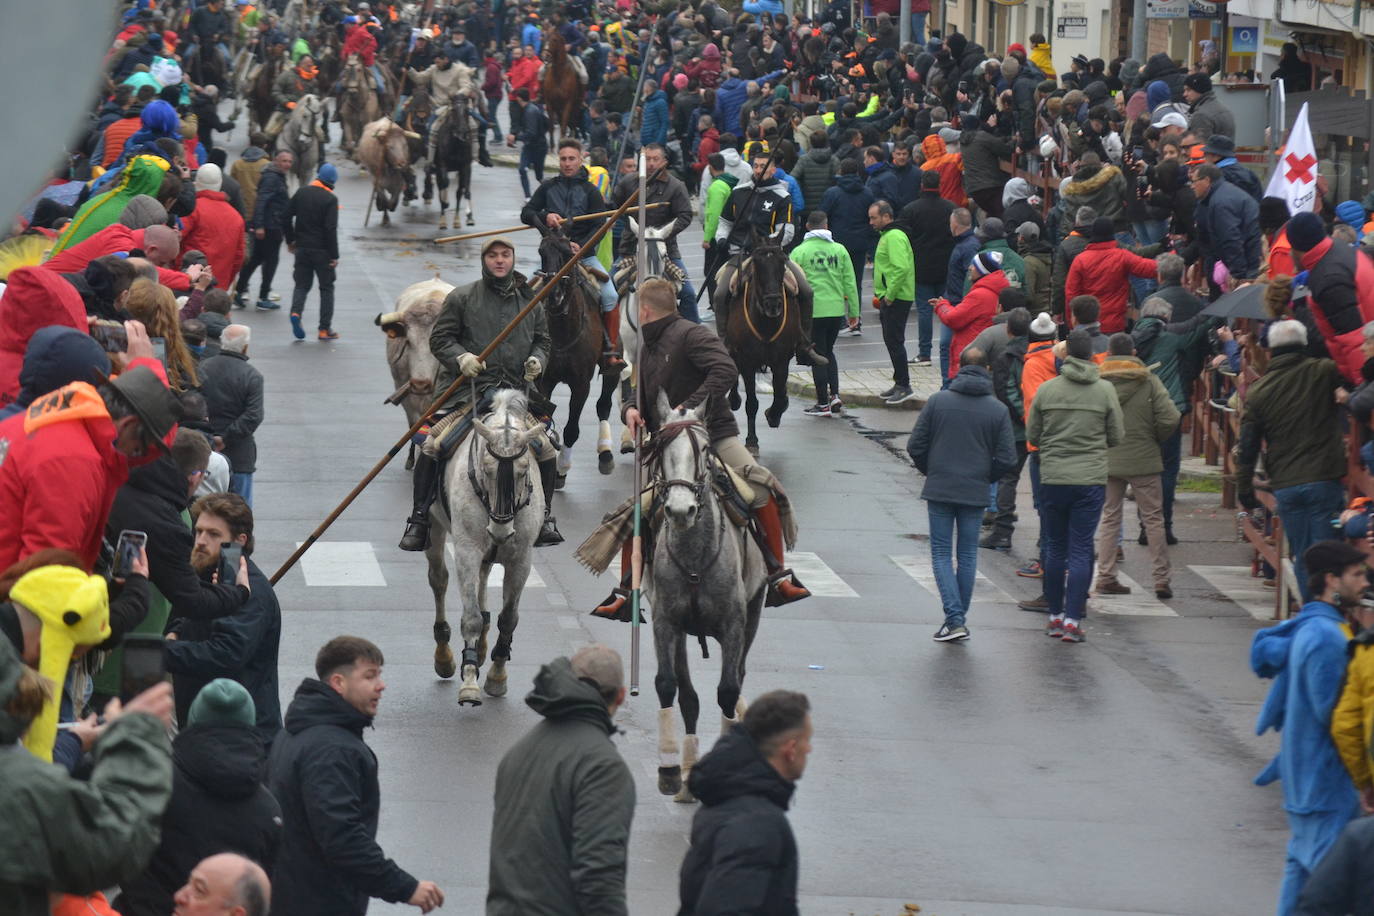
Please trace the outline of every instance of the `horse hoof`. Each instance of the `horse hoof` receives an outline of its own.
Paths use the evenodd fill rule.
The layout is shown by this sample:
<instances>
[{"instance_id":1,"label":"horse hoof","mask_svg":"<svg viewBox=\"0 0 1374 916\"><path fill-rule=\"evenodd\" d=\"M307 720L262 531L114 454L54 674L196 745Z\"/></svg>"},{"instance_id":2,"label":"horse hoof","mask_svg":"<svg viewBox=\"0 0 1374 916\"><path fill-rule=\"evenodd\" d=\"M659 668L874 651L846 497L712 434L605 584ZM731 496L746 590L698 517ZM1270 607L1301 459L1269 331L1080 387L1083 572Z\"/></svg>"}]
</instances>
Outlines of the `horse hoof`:
<instances>
[{"instance_id":1,"label":"horse hoof","mask_svg":"<svg viewBox=\"0 0 1374 916\"><path fill-rule=\"evenodd\" d=\"M750 441L746 443L746 449L752 456L758 458L760 451L757 441Z\"/></svg>"},{"instance_id":2,"label":"horse hoof","mask_svg":"<svg viewBox=\"0 0 1374 916\"><path fill-rule=\"evenodd\" d=\"M776 428L780 427L782 416L784 410L779 410L775 412L770 409L765 411L766 422L770 428Z\"/></svg>"},{"instance_id":3,"label":"horse hoof","mask_svg":"<svg viewBox=\"0 0 1374 916\"><path fill-rule=\"evenodd\" d=\"M567 475L562 473L556 474L555 485L555 490L564 490L566 483Z\"/></svg>"},{"instance_id":4,"label":"horse hoof","mask_svg":"<svg viewBox=\"0 0 1374 916\"><path fill-rule=\"evenodd\" d=\"M473 215L469 214L466 221L468 226L475 226L475 219Z\"/></svg>"},{"instance_id":5,"label":"horse hoof","mask_svg":"<svg viewBox=\"0 0 1374 916\"><path fill-rule=\"evenodd\" d=\"M660 794L675 796L684 791L680 766L662 767L658 767L658 787Z\"/></svg>"},{"instance_id":6,"label":"horse hoof","mask_svg":"<svg viewBox=\"0 0 1374 916\"><path fill-rule=\"evenodd\" d=\"M732 392L729 397L729 404L732 411L736 411L740 409L741 403L741 396L736 392Z\"/></svg>"},{"instance_id":7,"label":"horse hoof","mask_svg":"<svg viewBox=\"0 0 1374 916\"><path fill-rule=\"evenodd\" d=\"M698 801L684 783L680 789L673 797L673 802L684 804L694 804Z\"/></svg>"},{"instance_id":8,"label":"horse hoof","mask_svg":"<svg viewBox=\"0 0 1374 916\"><path fill-rule=\"evenodd\" d=\"M508 677L503 669L499 674L493 669L488 675L485 681L484 689L487 694L492 697L504 697L507 693Z\"/></svg>"},{"instance_id":9,"label":"horse hoof","mask_svg":"<svg viewBox=\"0 0 1374 916\"><path fill-rule=\"evenodd\" d=\"M439 677L446 679L453 677L456 672L455 658L449 645L445 644L436 647L434 655L434 665L436 673Z\"/></svg>"},{"instance_id":10,"label":"horse hoof","mask_svg":"<svg viewBox=\"0 0 1374 916\"><path fill-rule=\"evenodd\" d=\"M482 697L479 689L475 685L471 687L466 686L460 689L458 703L461 706L478 706L482 705Z\"/></svg>"},{"instance_id":11,"label":"horse hoof","mask_svg":"<svg viewBox=\"0 0 1374 916\"><path fill-rule=\"evenodd\" d=\"M598 470L603 475L609 475L613 473L614 467L614 457L609 449L598 453Z\"/></svg>"}]
</instances>

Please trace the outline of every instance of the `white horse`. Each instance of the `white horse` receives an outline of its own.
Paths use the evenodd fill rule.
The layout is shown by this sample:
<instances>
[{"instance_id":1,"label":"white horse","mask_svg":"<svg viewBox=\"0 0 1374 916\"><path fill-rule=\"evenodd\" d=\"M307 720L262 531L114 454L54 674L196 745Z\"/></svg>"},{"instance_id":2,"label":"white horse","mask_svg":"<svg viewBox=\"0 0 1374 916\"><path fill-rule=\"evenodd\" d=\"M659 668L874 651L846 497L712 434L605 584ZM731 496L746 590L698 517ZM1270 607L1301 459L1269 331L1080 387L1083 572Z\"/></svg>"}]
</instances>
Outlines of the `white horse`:
<instances>
[{"instance_id":1,"label":"white horse","mask_svg":"<svg viewBox=\"0 0 1374 916\"><path fill-rule=\"evenodd\" d=\"M617 286L621 291L621 348L626 365L621 374L621 389L622 401L629 397L631 388L638 386L635 365L637 361L639 340L639 318L634 290L638 288L639 281L635 274L637 267L623 278L617 278ZM664 276L665 266L670 263L667 254L667 240L672 227L671 223L661 227L646 227L642 233L646 246L647 276L668 279L676 293L681 285L675 279ZM611 425L604 419L600 424L598 438L598 451L609 454L611 437ZM634 452L633 439L627 427L622 429L620 440L620 452L625 455ZM626 217L632 235L641 236L637 221L632 217ZM603 473L609 473L609 462L603 462ZM603 392L603 399L609 408L609 394ZM602 415L602 401L598 401L598 416Z\"/></svg>"},{"instance_id":2,"label":"white horse","mask_svg":"<svg viewBox=\"0 0 1374 916\"><path fill-rule=\"evenodd\" d=\"M312 94L305 94L287 118L276 143L277 150L290 150L294 156L293 172L299 187L305 187L315 177L319 162L320 142L323 138L324 104L320 98Z\"/></svg>"},{"instance_id":3,"label":"white horse","mask_svg":"<svg viewBox=\"0 0 1374 916\"><path fill-rule=\"evenodd\" d=\"M528 428L526 398L519 390L503 389L496 393L487 419L473 418L473 433L460 444L446 466L442 480L448 511L436 504L431 515L440 532L426 550L430 586L435 597L435 671L446 679L455 673L455 658L448 644L452 634L445 617L445 599L449 575L445 560L445 544L451 542L462 602L461 634L462 642L460 705L481 705L478 671L485 662L490 615L486 608L486 582L495 562L504 568L501 611L497 621L498 633L484 690L495 698L507 693L506 665L518 619L519 601L531 569L531 552L544 515L544 500L531 443L545 432L542 427Z\"/></svg>"}]
</instances>

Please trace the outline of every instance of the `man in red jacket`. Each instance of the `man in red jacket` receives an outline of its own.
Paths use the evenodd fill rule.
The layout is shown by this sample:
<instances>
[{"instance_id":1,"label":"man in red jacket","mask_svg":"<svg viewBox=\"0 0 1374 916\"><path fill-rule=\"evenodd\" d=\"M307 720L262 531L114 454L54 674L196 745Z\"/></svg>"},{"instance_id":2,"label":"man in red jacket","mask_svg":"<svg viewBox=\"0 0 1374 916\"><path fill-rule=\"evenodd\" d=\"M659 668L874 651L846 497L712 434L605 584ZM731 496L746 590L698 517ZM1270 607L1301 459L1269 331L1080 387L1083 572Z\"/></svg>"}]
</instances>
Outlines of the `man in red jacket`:
<instances>
[{"instance_id":1,"label":"man in red jacket","mask_svg":"<svg viewBox=\"0 0 1374 916\"><path fill-rule=\"evenodd\" d=\"M36 399L27 410L0 422L0 568L5 568L43 548L59 548L77 552L88 570L95 567L104 527L116 490L127 480L130 466L154 457L173 433L180 414L180 404L166 386L165 371L155 358L145 329L139 322L126 322L131 365L116 378L96 385L77 381Z\"/></svg>"},{"instance_id":2,"label":"man in red jacket","mask_svg":"<svg viewBox=\"0 0 1374 916\"><path fill-rule=\"evenodd\" d=\"M83 300L75 287L59 274L39 267L17 268L9 274L7 287L0 301L0 408L14 401L21 389L20 376L29 340L40 328L51 326L66 326L86 333L88 325Z\"/></svg>"},{"instance_id":3,"label":"man in red jacket","mask_svg":"<svg viewBox=\"0 0 1374 916\"><path fill-rule=\"evenodd\" d=\"M1328 235L1320 217L1311 212L1300 212L1288 222L1286 232L1297 274L1294 285L1307 287L1309 310L1331 357L1346 380L1357 385L1363 378L1362 327L1374 318L1374 263L1359 250L1348 245L1335 243Z\"/></svg>"},{"instance_id":4,"label":"man in red jacket","mask_svg":"<svg viewBox=\"0 0 1374 916\"><path fill-rule=\"evenodd\" d=\"M181 252L178 231L162 224L150 226L145 229L135 229L116 223L101 230L80 243L64 250L43 264L42 268L58 273L81 273L91 261L109 254L124 253L137 249L144 251L147 258L157 270L157 281L179 294L189 292L193 282L186 273L169 268Z\"/></svg>"},{"instance_id":5,"label":"man in red jacket","mask_svg":"<svg viewBox=\"0 0 1374 916\"><path fill-rule=\"evenodd\" d=\"M206 164L198 169L195 176L196 206L193 212L183 218L182 251L197 250L203 252L220 287L226 289L232 288L245 257L245 221L222 190L222 171L215 164Z\"/></svg>"},{"instance_id":6,"label":"man in red jacket","mask_svg":"<svg viewBox=\"0 0 1374 916\"><path fill-rule=\"evenodd\" d=\"M1126 331L1126 312L1130 289L1129 278L1134 277L1154 279L1157 271L1156 261L1133 253L1120 247L1115 239L1113 221L1107 217L1099 217L1092 225L1090 241L1085 250L1075 257L1070 268L1064 290L1065 301L1072 301L1076 296L1087 295L1094 296L1100 304L1101 333L1107 335Z\"/></svg>"},{"instance_id":7,"label":"man in red jacket","mask_svg":"<svg viewBox=\"0 0 1374 916\"><path fill-rule=\"evenodd\" d=\"M1002 256L999 251L989 250L977 253L970 264L969 275L972 279L972 285L961 301L956 305L943 298L932 301L940 321L954 332L950 348L949 378L953 379L960 370L959 353L984 330L990 326L997 313L1000 293L1009 286L1009 281L1001 268Z\"/></svg>"}]
</instances>

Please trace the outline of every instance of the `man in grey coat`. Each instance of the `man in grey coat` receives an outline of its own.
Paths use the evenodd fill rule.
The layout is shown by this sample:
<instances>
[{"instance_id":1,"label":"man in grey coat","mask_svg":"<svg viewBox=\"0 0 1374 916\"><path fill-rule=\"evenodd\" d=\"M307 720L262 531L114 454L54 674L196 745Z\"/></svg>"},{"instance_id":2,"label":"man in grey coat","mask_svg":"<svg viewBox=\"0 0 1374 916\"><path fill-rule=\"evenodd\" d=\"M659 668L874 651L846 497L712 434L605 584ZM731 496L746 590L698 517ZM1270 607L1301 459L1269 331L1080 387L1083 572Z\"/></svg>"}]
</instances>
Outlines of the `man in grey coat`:
<instances>
[{"instance_id":1,"label":"man in grey coat","mask_svg":"<svg viewBox=\"0 0 1374 916\"><path fill-rule=\"evenodd\" d=\"M612 718L626 697L621 657L612 648L595 643L580 650L570 659L561 657L542 667L525 702L545 719L508 750L497 769L486 916L520 916L536 912L548 916L624 916L628 913L625 884L628 841L635 804L635 787L630 771L610 738L616 731Z\"/></svg>"},{"instance_id":2,"label":"man in grey coat","mask_svg":"<svg viewBox=\"0 0 1374 916\"><path fill-rule=\"evenodd\" d=\"M228 459L231 471L229 491L240 495L251 509L252 503L252 480L256 467L255 432L264 419L264 387L262 374L248 362L248 349L252 330L244 325L230 324L221 333L219 354L203 361L200 366L203 389L215 438L214 447Z\"/></svg>"},{"instance_id":3,"label":"man in grey coat","mask_svg":"<svg viewBox=\"0 0 1374 916\"><path fill-rule=\"evenodd\" d=\"M966 640L970 635L965 623L976 575L978 542L983 512L988 503L990 485L1018 466L1008 409L994 396L986 354L970 345L960 353L960 370L948 388L933 395L922 410L906 447L917 469L927 476L921 497L927 502L933 572L944 610L944 622L933 639L944 642ZM956 530L958 563L956 574L953 553Z\"/></svg>"}]
</instances>

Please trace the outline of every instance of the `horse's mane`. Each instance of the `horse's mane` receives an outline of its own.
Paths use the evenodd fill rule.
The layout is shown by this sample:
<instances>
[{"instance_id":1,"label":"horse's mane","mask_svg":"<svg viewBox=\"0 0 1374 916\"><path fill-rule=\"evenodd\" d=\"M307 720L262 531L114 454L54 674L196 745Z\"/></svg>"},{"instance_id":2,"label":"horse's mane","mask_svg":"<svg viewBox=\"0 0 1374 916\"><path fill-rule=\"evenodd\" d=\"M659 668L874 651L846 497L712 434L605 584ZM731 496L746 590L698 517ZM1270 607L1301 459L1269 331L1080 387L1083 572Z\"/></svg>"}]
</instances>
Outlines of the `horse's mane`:
<instances>
[{"instance_id":1,"label":"horse's mane","mask_svg":"<svg viewBox=\"0 0 1374 916\"><path fill-rule=\"evenodd\" d=\"M565 73L571 71L572 67L569 58L564 40L557 32L552 32L547 42L550 56L548 71L556 73Z\"/></svg>"}]
</instances>

